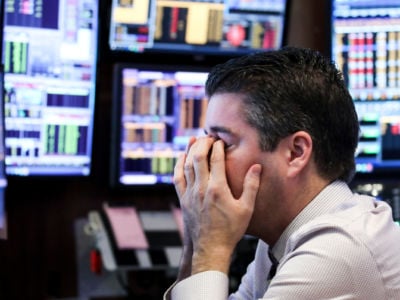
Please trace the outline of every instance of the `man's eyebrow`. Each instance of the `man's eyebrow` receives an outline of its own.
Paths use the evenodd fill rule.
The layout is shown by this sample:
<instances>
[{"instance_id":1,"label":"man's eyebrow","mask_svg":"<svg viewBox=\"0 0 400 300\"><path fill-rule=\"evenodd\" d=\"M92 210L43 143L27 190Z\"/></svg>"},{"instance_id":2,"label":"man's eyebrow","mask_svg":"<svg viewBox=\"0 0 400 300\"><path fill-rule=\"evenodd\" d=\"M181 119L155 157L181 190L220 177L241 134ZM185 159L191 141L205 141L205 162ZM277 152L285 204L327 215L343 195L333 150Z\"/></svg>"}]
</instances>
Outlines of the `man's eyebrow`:
<instances>
[{"instance_id":1,"label":"man's eyebrow","mask_svg":"<svg viewBox=\"0 0 400 300\"><path fill-rule=\"evenodd\" d=\"M208 132L205 128L204 131L206 135L210 133L218 133L233 134L231 130L225 127L221 126L211 126L209 131Z\"/></svg>"}]
</instances>

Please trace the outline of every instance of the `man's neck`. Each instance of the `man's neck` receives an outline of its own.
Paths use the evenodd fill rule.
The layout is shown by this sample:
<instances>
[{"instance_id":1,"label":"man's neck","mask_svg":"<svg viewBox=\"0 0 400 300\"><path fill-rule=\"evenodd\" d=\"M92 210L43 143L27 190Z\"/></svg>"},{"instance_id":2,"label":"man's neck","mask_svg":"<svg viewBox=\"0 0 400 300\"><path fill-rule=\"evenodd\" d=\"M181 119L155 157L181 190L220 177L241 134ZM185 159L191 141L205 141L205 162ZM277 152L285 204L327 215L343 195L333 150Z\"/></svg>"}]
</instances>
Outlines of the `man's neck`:
<instances>
[{"instance_id":1,"label":"man's neck","mask_svg":"<svg viewBox=\"0 0 400 300\"><path fill-rule=\"evenodd\" d=\"M280 210L276 212L276 217L266 224L268 230L264 231L263 236L259 237L265 242L272 247L277 241L286 228L315 197L327 186L328 186L330 182L319 177L302 184L296 184L295 188L291 188L287 194L285 199L283 205L279 206Z\"/></svg>"}]
</instances>

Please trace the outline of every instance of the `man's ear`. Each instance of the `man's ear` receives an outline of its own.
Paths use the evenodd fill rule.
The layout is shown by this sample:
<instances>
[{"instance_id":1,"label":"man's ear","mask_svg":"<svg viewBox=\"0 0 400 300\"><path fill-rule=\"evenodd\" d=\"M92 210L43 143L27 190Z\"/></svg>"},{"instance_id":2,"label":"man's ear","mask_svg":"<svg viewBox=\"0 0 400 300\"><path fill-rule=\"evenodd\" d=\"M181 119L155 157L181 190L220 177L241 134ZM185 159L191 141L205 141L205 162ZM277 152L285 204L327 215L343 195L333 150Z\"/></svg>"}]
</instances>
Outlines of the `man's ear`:
<instances>
[{"instance_id":1,"label":"man's ear","mask_svg":"<svg viewBox=\"0 0 400 300\"><path fill-rule=\"evenodd\" d=\"M288 162L288 176L291 177L297 175L308 166L311 160L313 147L312 139L309 133L302 131L298 131L288 137L287 144L289 153Z\"/></svg>"}]
</instances>

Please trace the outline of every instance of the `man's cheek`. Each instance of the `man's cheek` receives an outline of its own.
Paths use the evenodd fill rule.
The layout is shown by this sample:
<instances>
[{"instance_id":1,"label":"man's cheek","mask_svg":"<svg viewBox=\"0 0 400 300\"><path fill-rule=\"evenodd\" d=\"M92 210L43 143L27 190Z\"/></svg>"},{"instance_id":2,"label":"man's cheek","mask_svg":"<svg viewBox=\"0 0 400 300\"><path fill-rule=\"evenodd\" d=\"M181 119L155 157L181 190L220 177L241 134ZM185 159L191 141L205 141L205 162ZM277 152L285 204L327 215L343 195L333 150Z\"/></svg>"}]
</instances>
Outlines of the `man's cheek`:
<instances>
[{"instance_id":1,"label":"man's cheek","mask_svg":"<svg viewBox=\"0 0 400 300\"><path fill-rule=\"evenodd\" d=\"M232 194L235 198L239 198L241 195L243 190L243 186L244 178L245 174L242 174L242 170L236 167L229 167L227 164L226 169L227 182Z\"/></svg>"}]
</instances>

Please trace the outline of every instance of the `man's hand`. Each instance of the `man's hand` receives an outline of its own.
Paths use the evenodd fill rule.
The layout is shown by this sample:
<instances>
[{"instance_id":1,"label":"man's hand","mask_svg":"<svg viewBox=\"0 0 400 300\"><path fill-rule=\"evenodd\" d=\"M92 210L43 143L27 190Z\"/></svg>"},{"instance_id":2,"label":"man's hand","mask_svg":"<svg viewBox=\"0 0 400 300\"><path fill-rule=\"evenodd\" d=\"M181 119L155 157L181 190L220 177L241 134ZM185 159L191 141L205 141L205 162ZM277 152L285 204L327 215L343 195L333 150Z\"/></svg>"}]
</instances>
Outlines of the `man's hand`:
<instances>
[{"instance_id":1,"label":"man's hand","mask_svg":"<svg viewBox=\"0 0 400 300\"><path fill-rule=\"evenodd\" d=\"M237 200L233 197L227 182L225 170L225 158L224 143L211 137L203 137L191 142L188 154L180 158L177 163L174 176L175 186L180 200L184 218L185 234L185 247L191 245L193 253L191 274L209 270L217 270L228 273L231 256L237 243L244 235L253 212L255 199L257 194L261 169L261 165L254 165L250 167L244 180L243 193Z\"/></svg>"},{"instance_id":2,"label":"man's hand","mask_svg":"<svg viewBox=\"0 0 400 300\"><path fill-rule=\"evenodd\" d=\"M180 261L180 266L177 280L179 281L191 275L192 263L193 249L193 245L191 235L189 231L190 225L187 215L182 204L182 201L186 192L187 185L186 180L184 174L184 166L186 159L187 154L191 146L195 143L196 139L195 137L191 137L188 144L186 153L182 154L178 159L174 171L174 181L175 187L180 203L182 211L183 221L183 248L182 255Z\"/></svg>"}]
</instances>

